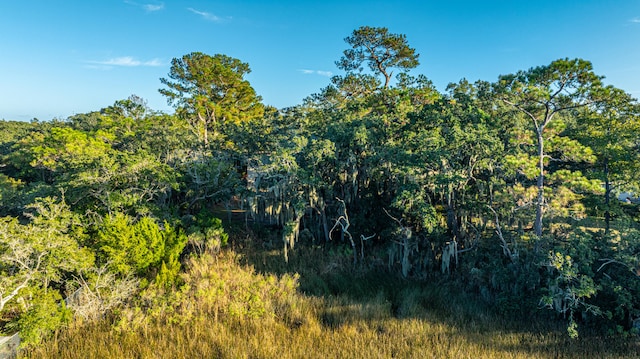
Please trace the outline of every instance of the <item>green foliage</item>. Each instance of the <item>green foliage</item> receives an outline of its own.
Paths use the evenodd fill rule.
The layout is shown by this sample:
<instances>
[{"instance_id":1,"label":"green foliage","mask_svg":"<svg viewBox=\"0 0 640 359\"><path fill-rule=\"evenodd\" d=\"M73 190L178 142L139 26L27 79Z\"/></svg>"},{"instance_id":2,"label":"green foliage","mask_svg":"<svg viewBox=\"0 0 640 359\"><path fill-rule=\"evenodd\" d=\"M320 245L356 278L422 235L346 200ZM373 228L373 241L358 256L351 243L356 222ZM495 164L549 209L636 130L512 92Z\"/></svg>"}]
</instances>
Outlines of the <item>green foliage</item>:
<instances>
[{"instance_id":1,"label":"green foliage","mask_svg":"<svg viewBox=\"0 0 640 359\"><path fill-rule=\"evenodd\" d=\"M600 256L597 260L596 274L602 274L594 276L602 288L598 296L598 303L612 321L605 325L611 329L613 323L621 323L627 329L630 321L640 317L640 303L639 299L640 289L640 261L637 255L640 245L640 235L638 230L633 230L621 235L609 234L600 239L602 248Z\"/></svg>"},{"instance_id":2,"label":"green foliage","mask_svg":"<svg viewBox=\"0 0 640 359\"><path fill-rule=\"evenodd\" d=\"M165 222L164 223L164 230L162 234L164 241L164 252L161 259L161 265L155 280L158 285L170 286L174 284L178 278L181 271L181 265L180 258L188 242L188 237L184 234L182 230L172 226Z\"/></svg>"},{"instance_id":3,"label":"green foliage","mask_svg":"<svg viewBox=\"0 0 640 359\"><path fill-rule=\"evenodd\" d=\"M250 72L249 65L237 59L221 54L211 56L198 52L194 52L174 59L168 76L170 80L162 78L161 82L169 89L159 89L160 93L167 97L169 103L177 107L178 113L190 123L192 130L206 147L209 143L209 130L212 135L211 141L222 142L224 148L224 135L228 133L228 126L263 116L264 108L254 90L244 76Z\"/></svg>"},{"instance_id":4,"label":"green foliage","mask_svg":"<svg viewBox=\"0 0 640 359\"><path fill-rule=\"evenodd\" d=\"M97 236L97 246L105 254L104 262L112 262L113 269L122 274L132 273L143 274L150 265L159 264L164 252L164 240L159 227L153 218L145 217L136 222L130 217L120 213L106 217Z\"/></svg>"},{"instance_id":5,"label":"green foliage","mask_svg":"<svg viewBox=\"0 0 640 359\"><path fill-rule=\"evenodd\" d=\"M194 52L175 59L160 91L177 110L174 116L150 110L144 100L134 95L99 111L76 115L63 122L19 124L0 121L0 210L0 306L7 321L23 320L21 330L37 332L36 318L43 318L45 332L61 324L51 309L56 297L83 288L69 303L78 317L93 320L109 312L124 327L147 315L155 321L182 324L212 316L231 321L298 326L299 313L293 303L298 277L257 276L221 250L229 241L238 249L247 244L230 241L218 216L225 211L228 227L263 245L262 261L280 254L275 248L291 249L299 241L304 243L275 268L286 271L301 263L308 282L300 286L314 293L363 292L377 299L361 307L365 320L384 322L396 315L403 318L424 315L422 291L404 285L424 278L469 288L502 315L525 319L543 305L565 316L569 336L582 335L592 322L615 333L631 333L640 316L639 205L615 201L615 193L639 190L640 107L635 99L618 89L603 86L588 60L566 59L499 77L495 83L459 81L440 94L425 75L407 75L418 63L418 55L403 35L363 25L345 39L349 47L336 65L346 72L299 106L279 110L264 106L246 78L250 66L232 57ZM309 317L304 322L339 330L357 310L350 308L319 309L326 321ZM391 289L397 298L372 287L402 273L403 281ZM365 273L365 285L354 284L354 277L331 274L337 267ZM43 293L43 306L38 307L32 293ZM332 304L351 305L348 299L336 298ZM63 192L63 203L47 198ZM381 356L403 356L401 352L382 352ZM264 234L265 238L250 237L253 230ZM318 261L326 255L331 263Z\"/></svg>"},{"instance_id":6,"label":"green foliage","mask_svg":"<svg viewBox=\"0 0 640 359\"><path fill-rule=\"evenodd\" d=\"M78 246L78 240L82 238L82 230L78 227L77 218L64 203L52 198L44 198L28 207L34 213L27 213L29 220L27 224L21 224L16 218L6 217L0 219L0 271L2 275L0 279L0 312L6 304L16 300L28 288L40 287L47 288L51 282L62 282L67 274L77 272L93 265L93 253L87 248Z\"/></svg>"},{"instance_id":7,"label":"green foliage","mask_svg":"<svg viewBox=\"0 0 640 359\"><path fill-rule=\"evenodd\" d=\"M0 156L6 155L10 150L13 144L31 131L37 128L40 125L36 122L32 122L10 121L0 120Z\"/></svg>"},{"instance_id":8,"label":"green foliage","mask_svg":"<svg viewBox=\"0 0 640 359\"><path fill-rule=\"evenodd\" d=\"M12 178L0 173L0 215L5 215L9 213L12 207L18 205L20 202L22 191L24 191L24 184L21 180Z\"/></svg>"},{"instance_id":9,"label":"green foliage","mask_svg":"<svg viewBox=\"0 0 640 359\"><path fill-rule=\"evenodd\" d=\"M157 277L168 285L177 277L180 266L179 257L187 242L187 236L180 230L176 229L165 221L162 227L152 217L144 217L137 220L122 213L116 213L115 215L107 216L101 225L96 238L96 247L100 250L102 262L108 264L113 270L122 275L132 274L153 279L152 274L160 271Z\"/></svg>"},{"instance_id":10,"label":"green foliage","mask_svg":"<svg viewBox=\"0 0 640 359\"><path fill-rule=\"evenodd\" d=\"M190 232L188 236L189 244L194 248L197 253L203 253L207 251L215 253L219 251L221 247L227 246L228 240L228 235L222 226L222 221L214 217L216 221L208 227L191 227Z\"/></svg>"},{"instance_id":11,"label":"green foliage","mask_svg":"<svg viewBox=\"0 0 640 359\"><path fill-rule=\"evenodd\" d=\"M574 339L578 337L577 325L575 317L578 310L583 309L585 313L600 314L600 309L596 306L588 304L587 300L597 293L598 289L591 276L580 273L576 267L571 256L562 254L561 252L551 252L549 255L549 263L548 265L553 272L548 288L548 294L542 297L541 302L547 307L552 308L561 313L569 316L569 323L567 329L569 336Z\"/></svg>"},{"instance_id":12,"label":"green foliage","mask_svg":"<svg viewBox=\"0 0 640 359\"><path fill-rule=\"evenodd\" d=\"M526 154L512 155L510 154L505 156L504 161L504 169L510 176L515 177L516 175L520 175L527 179L531 180L536 178L539 173L538 171L536 159Z\"/></svg>"},{"instance_id":13,"label":"green foliage","mask_svg":"<svg viewBox=\"0 0 640 359\"><path fill-rule=\"evenodd\" d=\"M148 126L142 126L141 121L130 123L124 120L94 113L83 116L77 115L72 122L73 126L61 124L39 132L33 132L23 138L13 146L17 149L8 157L16 168L20 169L20 179L25 183L25 189L16 202L30 203L36 196L44 197L54 190L50 188L62 188L70 202L74 202L76 209L106 213L119 210L131 213L144 214L157 210L159 206L166 204L172 193L178 187L176 175L168 165L162 162L163 158L150 154L156 149L141 142L137 148L130 143L140 134L148 134ZM122 127L129 127L125 132Z\"/></svg>"},{"instance_id":14,"label":"green foliage","mask_svg":"<svg viewBox=\"0 0 640 359\"><path fill-rule=\"evenodd\" d=\"M78 218L65 203L52 198L44 198L28 206L25 223L21 223L18 219L9 217L0 218L0 311L4 316L9 313L7 329L19 331L23 345L37 345L70 320L71 314L62 300L61 292L57 289L73 274L77 274L91 266L94 260L93 253L87 248L79 247L78 242L82 241L83 232L79 225Z\"/></svg>"},{"instance_id":15,"label":"green foliage","mask_svg":"<svg viewBox=\"0 0 640 359\"><path fill-rule=\"evenodd\" d=\"M111 148L109 144L105 142L112 139L110 135L99 130L99 131L92 136L83 132L64 127L55 127L51 129L50 135L43 140L44 143L36 146L32 148L34 159L30 162L31 166L38 168L43 168L53 172L65 172L72 171L85 166L90 166L98 162L103 161L108 152Z\"/></svg>"},{"instance_id":16,"label":"green foliage","mask_svg":"<svg viewBox=\"0 0 640 359\"><path fill-rule=\"evenodd\" d=\"M389 33L388 29L383 27L379 28L366 26L363 26L353 31L351 36L344 39L352 48L344 51L344 55L336 64L338 67L347 71L356 71L361 72L363 63L366 63L372 73L383 76L385 80L384 88L388 88L392 73L391 68L398 68L404 71L417 67L419 65L418 56L413 48L409 47L405 35Z\"/></svg>"},{"instance_id":17,"label":"green foliage","mask_svg":"<svg viewBox=\"0 0 640 359\"><path fill-rule=\"evenodd\" d=\"M415 224L417 232L423 230L428 233L431 233L438 224L438 215L435 209L424 197L422 193L416 195L415 192L404 190L396 197L392 203L393 207L399 210L403 213L403 218L409 219L409 223Z\"/></svg>"},{"instance_id":18,"label":"green foliage","mask_svg":"<svg viewBox=\"0 0 640 359\"><path fill-rule=\"evenodd\" d=\"M187 208L200 209L209 202L220 202L229 200L240 188L242 184L240 180L240 176L231 157L223 154L213 155L202 153L194 153L190 155L183 157L177 167L183 173L182 186L182 200L181 205Z\"/></svg>"},{"instance_id":19,"label":"green foliage","mask_svg":"<svg viewBox=\"0 0 640 359\"><path fill-rule=\"evenodd\" d=\"M58 291L39 288L32 290L30 294L32 298L28 309L18 317L18 319L7 326L9 330L15 331L20 333L21 347L28 347L41 345L43 341L49 339L55 332L68 324L72 318L72 313L66 306L64 301Z\"/></svg>"}]
</instances>

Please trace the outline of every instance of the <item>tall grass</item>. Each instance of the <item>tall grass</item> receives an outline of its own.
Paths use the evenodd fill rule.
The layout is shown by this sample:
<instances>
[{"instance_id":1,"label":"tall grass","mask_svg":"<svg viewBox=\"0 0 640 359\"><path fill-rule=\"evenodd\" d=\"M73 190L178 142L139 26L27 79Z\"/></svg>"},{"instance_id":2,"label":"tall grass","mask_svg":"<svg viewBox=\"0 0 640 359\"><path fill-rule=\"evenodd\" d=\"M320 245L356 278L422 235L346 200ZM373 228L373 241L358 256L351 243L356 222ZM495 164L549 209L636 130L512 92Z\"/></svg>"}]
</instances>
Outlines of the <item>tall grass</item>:
<instances>
[{"instance_id":1,"label":"tall grass","mask_svg":"<svg viewBox=\"0 0 640 359\"><path fill-rule=\"evenodd\" d=\"M208 255L190 260L183 278L185 285L178 291L149 290L138 305L123 311L117 319L74 324L41 346L23 351L21 355L31 358L351 358L640 358L638 341L583 335L577 340L569 339L562 325L555 327L533 319L525 324L499 316L470 295L447 285L405 282L386 272L371 267L353 268L348 258L309 248L291 256L286 266L275 252L264 250L256 251L236 242L235 249L247 254L242 257L230 250L217 255Z\"/></svg>"}]
</instances>

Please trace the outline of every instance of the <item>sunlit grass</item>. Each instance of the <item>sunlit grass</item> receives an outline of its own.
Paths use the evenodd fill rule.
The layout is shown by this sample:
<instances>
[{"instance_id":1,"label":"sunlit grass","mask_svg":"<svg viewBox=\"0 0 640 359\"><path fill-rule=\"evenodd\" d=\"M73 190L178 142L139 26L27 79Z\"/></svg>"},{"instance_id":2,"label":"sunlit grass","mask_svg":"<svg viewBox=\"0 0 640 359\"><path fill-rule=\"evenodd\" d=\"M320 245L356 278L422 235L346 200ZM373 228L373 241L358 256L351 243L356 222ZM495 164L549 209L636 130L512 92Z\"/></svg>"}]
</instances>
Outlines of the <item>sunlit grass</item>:
<instances>
[{"instance_id":1,"label":"sunlit grass","mask_svg":"<svg viewBox=\"0 0 640 359\"><path fill-rule=\"evenodd\" d=\"M360 308L355 304L347 305L339 300L334 303L316 303L326 305L325 310L344 315L341 321L327 325L312 312L306 313L301 324L292 326L281 321L272 322L255 319L240 321L216 321L206 317L199 317L182 325L150 325L132 333L119 333L101 324L72 328L45 345L26 354L30 357L38 358L392 358L552 358L563 357L570 358L637 357L637 348L630 344L621 344L617 347L609 347L606 342L596 343L587 340L570 341L561 333L540 334L521 332L469 329L446 322L425 318L396 318L385 315L386 304L382 306L379 313L371 313L374 307ZM360 314L364 314L364 318L356 319Z\"/></svg>"},{"instance_id":2,"label":"sunlit grass","mask_svg":"<svg viewBox=\"0 0 640 359\"><path fill-rule=\"evenodd\" d=\"M369 358L629 358L640 357L637 339L604 338L585 335L576 340L570 340L562 325L548 325L534 319L525 323L499 316L467 294L444 285L406 282L388 273L378 273L372 268L353 270L350 259L307 248L285 264L270 251L251 251L236 242L235 250L244 250L246 255L241 258L231 250L215 256L191 260L183 277L188 285L177 295L158 292L148 293L141 309L122 312L124 320L74 324L41 346L23 351L22 356L33 358ZM290 272L300 272L300 277L294 276ZM306 286L306 295L299 289ZM322 295L308 294L314 290ZM255 263L258 270L247 263Z\"/></svg>"}]
</instances>

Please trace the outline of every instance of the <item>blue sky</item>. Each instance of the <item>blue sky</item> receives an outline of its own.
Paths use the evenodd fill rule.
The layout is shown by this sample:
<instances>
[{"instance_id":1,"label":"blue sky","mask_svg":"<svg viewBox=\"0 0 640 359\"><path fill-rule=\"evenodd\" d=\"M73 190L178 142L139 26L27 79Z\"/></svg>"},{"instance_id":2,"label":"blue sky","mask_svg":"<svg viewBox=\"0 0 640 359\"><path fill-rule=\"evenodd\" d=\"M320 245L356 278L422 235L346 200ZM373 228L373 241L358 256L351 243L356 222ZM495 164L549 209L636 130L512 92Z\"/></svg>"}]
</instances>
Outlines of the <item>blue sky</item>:
<instances>
[{"instance_id":1,"label":"blue sky","mask_svg":"<svg viewBox=\"0 0 640 359\"><path fill-rule=\"evenodd\" d=\"M333 1L313 1L95 0L0 0L0 120L48 120L101 109L133 94L143 97L152 109L172 112L157 90L162 86L158 78L167 76L171 59L195 51L226 54L248 63L253 71L247 78L266 103L279 108L299 104L302 99L328 85L330 75L341 73L334 64L347 46L343 39L360 26L388 27L391 32L406 34L409 43L420 55L421 65L411 73L427 75L442 92L447 84L462 79L495 81L499 75L547 64L556 59L578 57L591 61L597 74L606 76L605 81L640 98L640 0L626 0L446 1Z\"/></svg>"}]
</instances>

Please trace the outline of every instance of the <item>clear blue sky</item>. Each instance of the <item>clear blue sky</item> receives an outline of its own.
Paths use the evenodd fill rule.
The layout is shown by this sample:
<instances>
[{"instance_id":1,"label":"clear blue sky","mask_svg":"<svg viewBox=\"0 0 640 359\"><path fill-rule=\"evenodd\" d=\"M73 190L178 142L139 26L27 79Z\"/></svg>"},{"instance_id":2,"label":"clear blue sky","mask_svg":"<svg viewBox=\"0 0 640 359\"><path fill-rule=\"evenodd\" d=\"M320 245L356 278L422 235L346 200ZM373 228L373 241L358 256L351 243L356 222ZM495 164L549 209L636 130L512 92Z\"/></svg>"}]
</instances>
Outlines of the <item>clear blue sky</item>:
<instances>
[{"instance_id":1,"label":"clear blue sky","mask_svg":"<svg viewBox=\"0 0 640 359\"><path fill-rule=\"evenodd\" d=\"M495 81L498 75L547 64L556 59L580 57L592 62L596 73L606 76L605 82L623 89L636 97L640 96L640 0L590 0L482 1L478 0L368 1L313 1L95 0L0 0L0 119L17 120L64 118L74 114L98 110L132 94L145 98L152 109L172 112L157 90L162 86L158 78L167 76L171 59L195 51L211 54L222 53L249 63L252 71L248 78L265 103L279 108L299 104L302 99L328 85L330 74L341 74L334 64L347 46L343 39L360 26L388 27L392 33L403 33L420 55L421 65L411 73L427 75L441 92L447 84L462 79Z\"/></svg>"}]
</instances>

